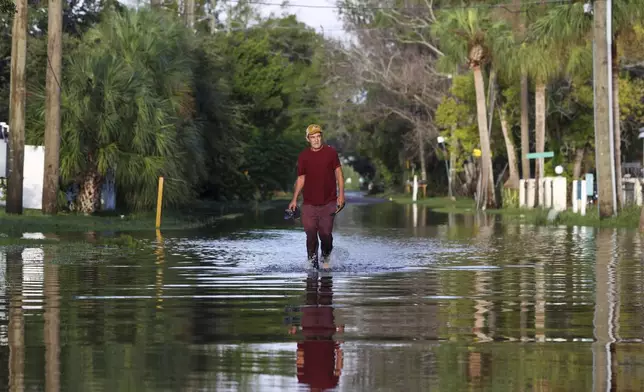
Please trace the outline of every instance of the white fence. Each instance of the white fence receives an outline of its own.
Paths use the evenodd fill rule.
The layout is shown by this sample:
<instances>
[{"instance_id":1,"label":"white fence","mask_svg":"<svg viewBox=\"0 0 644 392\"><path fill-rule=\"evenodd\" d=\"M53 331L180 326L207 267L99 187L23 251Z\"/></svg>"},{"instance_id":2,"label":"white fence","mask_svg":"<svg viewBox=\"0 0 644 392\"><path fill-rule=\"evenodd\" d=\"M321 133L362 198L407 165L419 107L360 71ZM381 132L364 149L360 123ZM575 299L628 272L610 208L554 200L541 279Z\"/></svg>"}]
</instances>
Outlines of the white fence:
<instances>
[{"instance_id":1,"label":"white fence","mask_svg":"<svg viewBox=\"0 0 644 392\"><path fill-rule=\"evenodd\" d=\"M519 197L519 206L522 208L531 208L535 207L535 196L538 186L538 196L539 198L537 206L550 209L551 208L560 211L566 210L567 206L567 182L565 177L546 177L539 180L538 182L534 179L520 180Z\"/></svg>"},{"instance_id":2,"label":"white fence","mask_svg":"<svg viewBox=\"0 0 644 392\"><path fill-rule=\"evenodd\" d=\"M23 208L30 209L42 209L42 198L44 170L44 146L37 146L25 145L23 172ZM0 177L6 177L6 143L0 142ZM4 206L6 204L4 200L0 200L0 205Z\"/></svg>"},{"instance_id":3,"label":"white fence","mask_svg":"<svg viewBox=\"0 0 644 392\"><path fill-rule=\"evenodd\" d=\"M44 146L37 146L25 145L25 150L23 170L23 208L30 209L42 209L42 201L44 174ZM101 210L114 210L116 206L116 188L114 175L114 171L110 169L101 188ZM6 140L0 138L0 178L6 179L7 157L7 147ZM5 200L0 200L0 206L6 205ZM1 189L0 190L0 196L4 196Z\"/></svg>"},{"instance_id":4,"label":"white fence","mask_svg":"<svg viewBox=\"0 0 644 392\"><path fill-rule=\"evenodd\" d=\"M567 180L563 177L547 177L539 180L538 189L539 201L535 204L535 197L537 185L535 179L520 180L519 199L519 206L522 208L532 208L536 207L563 211L569 208L567 199L568 195L568 185ZM594 196L594 177L589 173L583 180L576 180L572 181L571 188L572 192L571 203L572 211L579 214L585 215L590 198ZM621 194L623 202L625 206L632 205L642 206L644 202L644 198L643 194L644 188L643 179L627 177L622 178L622 185Z\"/></svg>"}]
</instances>

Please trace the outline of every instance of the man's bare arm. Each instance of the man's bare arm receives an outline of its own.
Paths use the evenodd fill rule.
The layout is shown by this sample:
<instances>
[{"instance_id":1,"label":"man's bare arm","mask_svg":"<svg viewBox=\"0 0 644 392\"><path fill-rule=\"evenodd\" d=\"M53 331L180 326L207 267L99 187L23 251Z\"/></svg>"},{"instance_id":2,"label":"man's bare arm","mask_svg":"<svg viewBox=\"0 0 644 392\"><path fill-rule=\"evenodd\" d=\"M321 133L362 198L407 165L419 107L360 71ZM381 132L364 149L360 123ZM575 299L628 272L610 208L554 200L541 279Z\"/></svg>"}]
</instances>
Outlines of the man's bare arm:
<instances>
[{"instance_id":1,"label":"man's bare arm","mask_svg":"<svg viewBox=\"0 0 644 392\"><path fill-rule=\"evenodd\" d=\"M341 201L344 202L344 178L342 170L342 166L335 168L335 175L336 181L338 185L338 197L341 198Z\"/></svg>"},{"instance_id":2,"label":"man's bare arm","mask_svg":"<svg viewBox=\"0 0 644 392\"><path fill-rule=\"evenodd\" d=\"M292 203L297 203L297 200L303 188L305 181L305 175L299 175L295 183L294 195L293 196Z\"/></svg>"}]
</instances>

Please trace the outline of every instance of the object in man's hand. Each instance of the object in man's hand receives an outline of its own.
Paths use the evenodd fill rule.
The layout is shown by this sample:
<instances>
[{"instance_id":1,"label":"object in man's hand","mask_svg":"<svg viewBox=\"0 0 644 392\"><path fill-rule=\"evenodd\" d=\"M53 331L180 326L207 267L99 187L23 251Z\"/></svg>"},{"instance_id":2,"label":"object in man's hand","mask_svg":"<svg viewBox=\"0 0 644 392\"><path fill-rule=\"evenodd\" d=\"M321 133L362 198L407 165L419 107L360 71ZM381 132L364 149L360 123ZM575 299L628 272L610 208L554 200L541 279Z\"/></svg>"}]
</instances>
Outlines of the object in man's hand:
<instances>
[{"instance_id":1,"label":"object in man's hand","mask_svg":"<svg viewBox=\"0 0 644 392\"><path fill-rule=\"evenodd\" d=\"M344 208L345 204L341 204L343 205L338 205L335 212L331 213L331 216L335 216L336 215Z\"/></svg>"},{"instance_id":2,"label":"object in man's hand","mask_svg":"<svg viewBox=\"0 0 644 392\"><path fill-rule=\"evenodd\" d=\"M296 207L295 210L292 210L287 208L284 213L284 218L285 220L292 219L296 219L300 218L300 212L299 208Z\"/></svg>"}]
</instances>

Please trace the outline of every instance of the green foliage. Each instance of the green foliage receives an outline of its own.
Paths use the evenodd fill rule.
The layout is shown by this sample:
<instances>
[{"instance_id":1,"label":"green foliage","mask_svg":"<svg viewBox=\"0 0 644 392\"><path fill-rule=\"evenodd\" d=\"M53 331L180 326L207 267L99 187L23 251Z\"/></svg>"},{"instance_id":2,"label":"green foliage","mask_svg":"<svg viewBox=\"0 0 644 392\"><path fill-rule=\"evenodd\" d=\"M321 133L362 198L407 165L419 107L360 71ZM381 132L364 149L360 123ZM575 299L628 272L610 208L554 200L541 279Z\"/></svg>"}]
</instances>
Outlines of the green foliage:
<instances>
[{"instance_id":1,"label":"green foliage","mask_svg":"<svg viewBox=\"0 0 644 392\"><path fill-rule=\"evenodd\" d=\"M165 176L164 200L169 206L188 203L198 196L223 200L269 198L273 191L291 189L297 155L305 145L304 130L310 122L324 123L317 108L325 97L323 67L324 52L321 37L297 21L294 16L263 21L254 28L230 34L207 34L197 39L175 16L144 8L139 10L100 11L103 21L80 33L80 39L67 33L63 41L61 176L63 190L70 184L82 185L88 174L97 173L101 182L110 167L115 169L118 204L127 209L140 210L152 207L156 201L157 176ZM44 136L45 71L47 64L46 37L31 36L28 47L27 144L42 144ZM0 90L9 92L9 76L7 67L0 72ZM3 41L0 45L0 54L9 54L10 45ZM0 113L8 113L8 102L0 99Z\"/></svg>"},{"instance_id":2,"label":"green foliage","mask_svg":"<svg viewBox=\"0 0 644 392\"><path fill-rule=\"evenodd\" d=\"M499 55L507 50L511 45L513 38L509 27L504 20L495 20L489 10L484 8L454 8L444 10L437 13L437 22L431 25L431 34L440 41L440 48L445 54L439 61L439 68L445 72L453 72L460 64L467 64L471 66L482 66L496 60L501 60Z\"/></svg>"},{"instance_id":3,"label":"green foliage","mask_svg":"<svg viewBox=\"0 0 644 392\"><path fill-rule=\"evenodd\" d=\"M0 0L0 14L11 14L15 13L16 9L15 4L12 0Z\"/></svg>"},{"instance_id":4,"label":"green foliage","mask_svg":"<svg viewBox=\"0 0 644 392\"><path fill-rule=\"evenodd\" d=\"M351 149L363 160L372 160L377 179L393 186L402 180L406 161L415 159L410 122L384 114L378 104L398 99L377 83L361 84L350 71L342 75L350 59L326 49L334 45L292 16L262 20L247 2L232 5L232 32L226 32L214 11L216 31L211 31L207 22L197 22L196 32L185 29L179 17L145 9L125 10L116 3L90 0L81 4L71 0L65 10L63 47L64 70L61 82L63 103L62 185L81 184L87 172L105 173L108 167L116 167L119 203L131 209L147 209L155 204L157 175L165 175L166 203L183 205L198 197L222 200L270 198L275 190L291 190L297 154L307 145L302 135L308 123L319 122L325 127L325 137L341 150ZM455 75L473 60L479 61L488 87L487 74L493 67L499 74L497 103L502 104L515 140L521 113L517 76L522 69L530 71L532 87L536 76L549 75L546 149L556 151L554 162L571 166L575 149L584 146L591 152L594 141L591 45L587 38L589 21L580 19L581 2L532 8L521 20L529 29L526 46L517 47L508 24L496 11L483 8L438 8L433 32L426 27L413 29L372 6L370 0L360 0L347 17L356 26L387 27L393 34L382 37L404 56L415 46L400 40L427 40L447 54L440 62L453 76L449 96L436 97L437 108L429 110L451 153L458 155L456 170L478 145L475 92L471 74ZM620 76L620 97L625 161L641 155L634 131L644 122L643 83L635 69L626 62L643 60L641 13L635 0L615 4L616 43L622 68L631 72ZM44 88L47 63L46 18L45 5L31 4L29 24L37 27L29 35L28 52L27 144L42 144L44 125ZM0 68L0 119L8 118L10 23L0 26L0 56L7 66ZM501 160L505 152L495 111L491 139L494 156ZM429 152L426 156L430 179L435 165L444 177L444 167L435 163L443 155ZM205 2L199 1L195 14L206 17ZM481 46L483 57L471 58L472 47ZM353 99L360 94L367 96L364 102ZM529 113L532 128L534 111L531 106ZM530 64L522 64L517 58L529 59ZM362 175L373 169L361 166ZM454 5L447 0L433 4ZM575 43L564 49L560 43ZM374 61L383 59L374 51Z\"/></svg>"},{"instance_id":5,"label":"green foliage","mask_svg":"<svg viewBox=\"0 0 644 392\"><path fill-rule=\"evenodd\" d=\"M168 16L147 10L114 14L86 33L77 49L65 57L62 97L61 176L64 183L82 183L83 177L96 172L103 178L111 168L116 171L116 186L127 207L137 210L152 207L156 201L157 181L159 176L165 176L164 199L169 205L192 200L194 185L203 178L204 154L200 132L192 122L193 101L191 81L193 63L191 53L192 47L185 28ZM44 86L41 85L30 102L34 120L30 129L34 137L42 140L45 107Z\"/></svg>"},{"instance_id":6,"label":"green foliage","mask_svg":"<svg viewBox=\"0 0 644 392\"><path fill-rule=\"evenodd\" d=\"M502 191L502 204L503 208L519 208L519 189L503 188Z\"/></svg>"},{"instance_id":7,"label":"green foliage","mask_svg":"<svg viewBox=\"0 0 644 392\"><path fill-rule=\"evenodd\" d=\"M280 136L273 138L264 138L260 136L256 136L249 144L245 153L247 157L247 169L249 178L262 200L268 199L274 190L285 190L290 188L296 175L296 167L295 162L300 149L297 142L284 136Z\"/></svg>"},{"instance_id":8,"label":"green foliage","mask_svg":"<svg viewBox=\"0 0 644 392\"><path fill-rule=\"evenodd\" d=\"M345 146L355 146L355 154L366 158L372 163L373 171L367 171L362 173L365 178L380 181L383 177L382 173L386 173L387 181L391 186L402 183L403 173L403 167L401 164L401 152L404 148L404 138L408 136L411 128L409 123L394 116L390 116L383 120L372 120L355 124L349 135L351 139L347 142L345 142Z\"/></svg>"},{"instance_id":9,"label":"green foliage","mask_svg":"<svg viewBox=\"0 0 644 392\"><path fill-rule=\"evenodd\" d=\"M345 190L349 190L354 191L359 190L360 186L360 174L350 165L343 165L342 169L345 180ZM349 183L346 181L350 179Z\"/></svg>"},{"instance_id":10,"label":"green foliage","mask_svg":"<svg viewBox=\"0 0 644 392\"><path fill-rule=\"evenodd\" d=\"M304 131L309 124L323 122L315 108L321 105L324 91L321 63L323 55L320 39L315 32L296 20L293 15L282 19L268 19L256 28L220 37L214 45L224 59L225 67L229 70L230 98L239 112L241 133L231 132L243 157L238 163L238 168L247 175L235 179L243 187L237 195L242 198L254 197L269 198L272 191L290 189L295 177L295 167L298 153L306 146Z\"/></svg>"},{"instance_id":11,"label":"green foliage","mask_svg":"<svg viewBox=\"0 0 644 392\"><path fill-rule=\"evenodd\" d=\"M441 133L448 141L446 148L450 154L456 154L457 158L455 167L457 172L462 171L462 165L464 161L471 157L472 150L478 147L479 143L478 127L476 121L476 106L474 86L474 81L471 73L455 76L452 81L452 86L450 90L451 97L444 97L436 112L436 124L445 131Z\"/></svg>"},{"instance_id":12,"label":"green foliage","mask_svg":"<svg viewBox=\"0 0 644 392\"><path fill-rule=\"evenodd\" d=\"M195 65L193 77L195 96L195 122L201 129L204 140L206 173L206 178L198 185L198 193L202 197L225 200L230 200L252 194L251 184L241 170L244 160L245 143L250 133L250 128L244 118L243 110L231 98L232 91L230 73L226 59L221 54L221 39L208 35L195 50Z\"/></svg>"},{"instance_id":13,"label":"green foliage","mask_svg":"<svg viewBox=\"0 0 644 392\"><path fill-rule=\"evenodd\" d=\"M621 121L631 123L635 125L635 127L644 125L644 80L627 77L619 78L619 87L620 109Z\"/></svg>"},{"instance_id":14,"label":"green foliage","mask_svg":"<svg viewBox=\"0 0 644 392\"><path fill-rule=\"evenodd\" d=\"M376 158L373 162L376 169L376 173L374 179L374 183L379 184L383 184L386 189L391 189L394 185L394 176L384 163L380 160Z\"/></svg>"}]
</instances>

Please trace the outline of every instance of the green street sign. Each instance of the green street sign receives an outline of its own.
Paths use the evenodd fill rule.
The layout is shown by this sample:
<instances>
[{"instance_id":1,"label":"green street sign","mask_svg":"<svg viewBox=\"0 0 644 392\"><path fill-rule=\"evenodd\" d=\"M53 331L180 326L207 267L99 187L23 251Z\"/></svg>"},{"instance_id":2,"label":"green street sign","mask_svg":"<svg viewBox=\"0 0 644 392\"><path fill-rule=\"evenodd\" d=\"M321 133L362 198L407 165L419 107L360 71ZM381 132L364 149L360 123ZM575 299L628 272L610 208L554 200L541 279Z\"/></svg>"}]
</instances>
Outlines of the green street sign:
<instances>
[{"instance_id":1,"label":"green street sign","mask_svg":"<svg viewBox=\"0 0 644 392\"><path fill-rule=\"evenodd\" d=\"M537 153L530 153L526 155L526 158L529 159L550 158L554 157L554 152L552 151L547 151L549 152Z\"/></svg>"}]
</instances>

